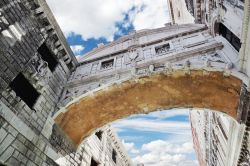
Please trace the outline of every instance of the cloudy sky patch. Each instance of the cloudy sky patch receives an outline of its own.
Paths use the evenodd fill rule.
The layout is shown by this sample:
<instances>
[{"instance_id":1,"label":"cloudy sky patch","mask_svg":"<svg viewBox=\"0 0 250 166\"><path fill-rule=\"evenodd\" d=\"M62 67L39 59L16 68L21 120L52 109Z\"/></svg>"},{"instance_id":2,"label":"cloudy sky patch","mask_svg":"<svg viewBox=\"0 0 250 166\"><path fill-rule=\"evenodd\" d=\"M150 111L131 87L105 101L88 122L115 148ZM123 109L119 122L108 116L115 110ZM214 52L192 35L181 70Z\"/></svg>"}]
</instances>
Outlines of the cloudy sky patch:
<instances>
[{"instance_id":1,"label":"cloudy sky patch","mask_svg":"<svg viewBox=\"0 0 250 166\"><path fill-rule=\"evenodd\" d=\"M47 0L47 1L53 12L61 28L68 39L70 45L75 44L81 45L86 48L79 53L82 55L97 46L98 43L106 43L127 34L133 30L137 30L155 28L162 27L165 23L169 22L169 17L167 4L167 0L104 0L90 0ZM72 42L72 36L75 39Z\"/></svg>"},{"instance_id":2,"label":"cloudy sky patch","mask_svg":"<svg viewBox=\"0 0 250 166\"><path fill-rule=\"evenodd\" d=\"M116 128L119 136L132 159L135 164L142 163L148 166L194 166L198 165L193 147L191 131L189 122L188 109L172 109L174 110L159 111L148 114L144 114L134 115L122 120L115 121L112 126Z\"/></svg>"}]
</instances>

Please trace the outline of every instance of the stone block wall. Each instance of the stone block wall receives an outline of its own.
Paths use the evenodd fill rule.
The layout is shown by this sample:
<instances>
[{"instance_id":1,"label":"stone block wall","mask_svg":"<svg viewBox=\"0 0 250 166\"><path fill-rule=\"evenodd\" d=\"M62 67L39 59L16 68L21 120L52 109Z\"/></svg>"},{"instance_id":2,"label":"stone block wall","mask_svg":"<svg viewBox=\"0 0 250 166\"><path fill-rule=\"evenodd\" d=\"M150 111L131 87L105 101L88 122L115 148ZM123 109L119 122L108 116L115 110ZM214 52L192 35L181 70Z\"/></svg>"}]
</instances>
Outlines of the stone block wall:
<instances>
[{"instance_id":1,"label":"stone block wall","mask_svg":"<svg viewBox=\"0 0 250 166\"><path fill-rule=\"evenodd\" d=\"M58 128L52 129L53 123L51 116L54 111L58 109L57 104L63 90L64 85L72 71L76 68L77 62L54 18L45 1L41 0L1 0L0 3L0 161L9 165L57 165L54 160L61 153L55 145L54 139L63 140L67 140L64 134L60 132ZM66 141L60 144L68 144L67 147L62 146L66 151L75 147ZM58 132L57 138L50 135Z\"/></svg>"}]
</instances>

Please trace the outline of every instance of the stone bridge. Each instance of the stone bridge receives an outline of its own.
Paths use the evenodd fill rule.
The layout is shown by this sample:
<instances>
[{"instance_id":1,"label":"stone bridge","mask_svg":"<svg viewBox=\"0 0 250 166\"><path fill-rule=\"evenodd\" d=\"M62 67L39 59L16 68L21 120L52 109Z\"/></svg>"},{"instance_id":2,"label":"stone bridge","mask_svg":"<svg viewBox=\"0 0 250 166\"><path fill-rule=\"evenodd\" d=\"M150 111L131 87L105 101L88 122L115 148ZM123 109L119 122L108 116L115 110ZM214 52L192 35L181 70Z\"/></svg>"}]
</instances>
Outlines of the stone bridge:
<instances>
[{"instance_id":1,"label":"stone bridge","mask_svg":"<svg viewBox=\"0 0 250 166\"><path fill-rule=\"evenodd\" d=\"M45 0L0 0L0 7L0 146L0 162L6 163L10 165L57 165L58 158L65 157L68 165L80 165L83 160L87 163L91 163L91 155L85 153L79 145L84 138L97 128L115 120L134 114L174 108L204 108L225 113L243 125L244 129L244 135L240 146L239 165L249 159L250 103L249 85L250 67L250 28L250 5L249 0L208 0L204 1L198 0L192 1L186 0L188 9L195 19L195 24L176 25L173 21L161 28L144 30L132 32L128 35L106 45L101 44L77 61L52 13ZM176 23L180 12L176 11L171 15Z\"/></svg>"},{"instance_id":2,"label":"stone bridge","mask_svg":"<svg viewBox=\"0 0 250 166\"><path fill-rule=\"evenodd\" d=\"M205 108L225 113L235 119L241 119L242 113L239 108L240 104L240 97L246 95L240 92L248 83L248 77L240 71L239 63L240 61L238 53L226 39L220 36L211 36L209 31L204 24L186 24L184 25L167 25L163 28L134 32L115 41L107 45L101 45L79 60L80 64L72 74L66 85L60 104L63 108L54 114L55 121L72 140L75 144L79 144L93 130L109 122L134 114L174 108Z\"/></svg>"}]
</instances>

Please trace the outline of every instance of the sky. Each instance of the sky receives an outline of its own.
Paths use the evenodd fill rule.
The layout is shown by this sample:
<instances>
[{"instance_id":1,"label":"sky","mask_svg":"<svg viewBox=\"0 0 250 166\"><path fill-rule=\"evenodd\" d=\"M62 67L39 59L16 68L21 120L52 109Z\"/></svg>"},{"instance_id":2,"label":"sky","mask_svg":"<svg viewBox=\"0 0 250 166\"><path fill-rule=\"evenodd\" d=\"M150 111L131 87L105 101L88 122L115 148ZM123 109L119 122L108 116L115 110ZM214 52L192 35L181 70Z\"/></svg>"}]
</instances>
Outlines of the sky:
<instances>
[{"instance_id":1,"label":"sky","mask_svg":"<svg viewBox=\"0 0 250 166\"><path fill-rule=\"evenodd\" d=\"M193 147L192 137L191 132L191 127L189 122L188 109L171 109L173 110L159 111L148 114L144 114L134 115L129 117L125 119L115 121L112 125L116 130L118 135L121 139L131 158L134 164L142 163L146 166L194 166L198 165Z\"/></svg>"},{"instance_id":2,"label":"sky","mask_svg":"<svg viewBox=\"0 0 250 166\"><path fill-rule=\"evenodd\" d=\"M47 0L47 1L61 28L64 33L69 44L76 57L82 56L94 48L101 43L107 43L115 40L122 36L126 35L130 32L136 30L158 28L163 26L170 21L167 4L167 0ZM156 112L146 115L137 115L112 123L117 130L118 134L128 151L130 156L135 163L139 163L143 162L146 166L193 166L197 165L193 148L190 126L188 119L188 110L167 110L169 111Z\"/></svg>"},{"instance_id":3,"label":"sky","mask_svg":"<svg viewBox=\"0 0 250 166\"><path fill-rule=\"evenodd\" d=\"M105 44L131 32L131 31L136 30L146 29L162 27L165 23L169 22L169 18L167 0L62 0L47 0L50 7L66 37L68 42L76 56L81 56L93 49L100 43L104 43Z\"/></svg>"}]
</instances>

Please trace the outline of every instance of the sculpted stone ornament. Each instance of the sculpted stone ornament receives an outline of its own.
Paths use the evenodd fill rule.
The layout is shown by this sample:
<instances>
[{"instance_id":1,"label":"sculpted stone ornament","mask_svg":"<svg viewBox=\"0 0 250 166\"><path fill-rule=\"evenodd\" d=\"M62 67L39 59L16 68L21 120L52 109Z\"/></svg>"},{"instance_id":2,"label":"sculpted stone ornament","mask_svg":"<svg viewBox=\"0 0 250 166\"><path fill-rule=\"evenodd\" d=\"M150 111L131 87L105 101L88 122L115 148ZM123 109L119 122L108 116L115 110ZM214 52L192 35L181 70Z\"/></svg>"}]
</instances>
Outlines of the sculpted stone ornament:
<instances>
[{"instance_id":1,"label":"sculpted stone ornament","mask_svg":"<svg viewBox=\"0 0 250 166\"><path fill-rule=\"evenodd\" d=\"M48 78L50 73L49 72L48 63L43 60L39 55L35 55L31 60L30 62L33 68L28 69L28 76L27 78L32 78L31 81L32 84L36 86L39 90L43 91L45 89L42 89L46 86Z\"/></svg>"},{"instance_id":2,"label":"sculpted stone ornament","mask_svg":"<svg viewBox=\"0 0 250 166\"><path fill-rule=\"evenodd\" d=\"M190 68L191 64L191 63L188 59L185 63L185 67L188 68Z\"/></svg>"},{"instance_id":3,"label":"sculpted stone ornament","mask_svg":"<svg viewBox=\"0 0 250 166\"><path fill-rule=\"evenodd\" d=\"M228 63L227 63L225 68L228 70L232 69L233 68L233 64L230 62Z\"/></svg>"},{"instance_id":4,"label":"sculpted stone ornament","mask_svg":"<svg viewBox=\"0 0 250 166\"><path fill-rule=\"evenodd\" d=\"M1 8L0 11L0 25L5 26L9 26L9 23L6 19L3 14L3 10ZM0 31L2 29L0 26Z\"/></svg>"},{"instance_id":5,"label":"sculpted stone ornament","mask_svg":"<svg viewBox=\"0 0 250 166\"><path fill-rule=\"evenodd\" d=\"M34 67L36 71L37 72L32 75L36 80L39 80L40 77L43 77L47 75L48 71L48 63L42 60L42 59L38 54L36 57L35 55L31 61L31 63Z\"/></svg>"},{"instance_id":6,"label":"sculpted stone ornament","mask_svg":"<svg viewBox=\"0 0 250 166\"><path fill-rule=\"evenodd\" d=\"M137 71L135 67L134 66L131 70L131 73L134 77L136 75L136 71Z\"/></svg>"},{"instance_id":7,"label":"sculpted stone ornament","mask_svg":"<svg viewBox=\"0 0 250 166\"><path fill-rule=\"evenodd\" d=\"M135 50L131 50L129 53L129 57L130 61L135 61L136 59L139 55L137 51Z\"/></svg>"},{"instance_id":8,"label":"sculpted stone ornament","mask_svg":"<svg viewBox=\"0 0 250 166\"><path fill-rule=\"evenodd\" d=\"M204 61L207 62L205 61L215 62L222 63L226 63L226 60L218 54L216 53L214 54L207 54L200 56L199 55L199 59Z\"/></svg>"},{"instance_id":9,"label":"sculpted stone ornament","mask_svg":"<svg viewBox=\"0 0 250 166\"><path fill-rule=\"evenodd\" d=\"M205 67L211 67L211 62L208 58L204 63Z\"/></svg>"},{"instance_id":10,"label":"sculpted stone ornament","mask_svg":"<svg viewBox=\"0 0 250 166\"><path fill-rule=\"evenodd\" d=\"M243 160L244 161L239 164L241 166L250 166L250 154L248 150L247 150L244 156Z\"/></svg>"},{"instance_id":11,"label":"sculpted stone ornament","mask_svg":"<svg viewBox=\"0 0 250 166\"><path fill-rule=\"evenodd\" d=\"M152 72L154 71L154 65L150 65L149 67L149 71Z\"/></svg>"},{"instance_id":12,"label":"sculpted stone ornament","mask_svg":"<svg viewBox=\"0 0 250 166\"><path fill-rule=\"evenodd\" d=\"M116 74L115 74L114 78L115 76L115 80L119 80L120 79L120 75L118 73Z\"/></svg>"},{"instance_id":13,"label":"sculpted stone ornament","mask_svg":"<svg viewBox=\"0 0 250 166\"><path fill-rule=\"evenodd\" d=\"M166 69L170 69L171 71L172 67L172 64L170 62L166 62L164 65Z\"/></svg>"}]
</instances>

